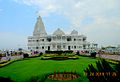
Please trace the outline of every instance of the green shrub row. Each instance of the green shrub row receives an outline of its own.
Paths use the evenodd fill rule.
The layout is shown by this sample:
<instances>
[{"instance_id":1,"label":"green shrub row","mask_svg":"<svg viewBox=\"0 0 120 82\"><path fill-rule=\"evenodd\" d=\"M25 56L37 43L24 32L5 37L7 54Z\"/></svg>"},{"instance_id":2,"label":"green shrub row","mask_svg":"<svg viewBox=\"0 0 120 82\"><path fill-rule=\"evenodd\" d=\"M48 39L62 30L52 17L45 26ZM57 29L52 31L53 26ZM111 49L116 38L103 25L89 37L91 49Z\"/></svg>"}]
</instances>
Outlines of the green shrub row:
<instances>
[{"instance_id":1,"label":"green shrub row","mask_svg":"<svg viewBox=\"0 0 120 82\"><path fill-rule=\"evenodd\" d=\"M59 54L66 53L73 53L73 51L72 50L69 50L65 51L45 51L45 53L57 54L61 55Z\"/></svg>"},{"instance_id":2,"label":"green shrub row","mask_svg":"<svg viewBox=\"0 0 120 82\"><path fill-rule=\"evenodd\" d=\"M50 56L52 57L48 56L43 56L42 55L41 60L61 60L74 59L79 59L79 57L77 56L69 56L71 57L67 56Z\"/></svg>"},{"instance_id":3,"label":"green shrub row","mask_svg":"<svg viewBox=\"0 0 120 82\"><path fill-rule=\"evenodd\" d=\"M24 60L22 59L16 59L18 60L13 60L7 61L9 60L3 61L5 63L0 64L0 68L10 64L14 62Z\"/></svg>"}]
</instances>

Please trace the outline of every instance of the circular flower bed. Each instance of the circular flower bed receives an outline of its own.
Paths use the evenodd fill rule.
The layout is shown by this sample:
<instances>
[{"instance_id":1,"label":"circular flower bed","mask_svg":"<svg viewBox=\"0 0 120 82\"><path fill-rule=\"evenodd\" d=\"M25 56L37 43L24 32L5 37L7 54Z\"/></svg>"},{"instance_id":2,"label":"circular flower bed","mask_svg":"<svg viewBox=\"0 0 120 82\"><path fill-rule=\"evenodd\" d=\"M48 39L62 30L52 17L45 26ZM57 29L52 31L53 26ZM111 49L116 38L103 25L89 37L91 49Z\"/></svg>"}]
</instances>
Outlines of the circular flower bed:
<instances>
[{"instance_id":1,"label":"circular flower bed","mask_svg":"<svg viewBox=\"0 0 120 82\"><path fill-rule=\"evenodd\" d=\"M60 81L64 80L62 81L70 80L74 80L80 77L79 75L74 73L69 72L65 72L63 73L55 73L48 76L48 79L57 80L62 80Z\"/></svg>"}]
</instances>

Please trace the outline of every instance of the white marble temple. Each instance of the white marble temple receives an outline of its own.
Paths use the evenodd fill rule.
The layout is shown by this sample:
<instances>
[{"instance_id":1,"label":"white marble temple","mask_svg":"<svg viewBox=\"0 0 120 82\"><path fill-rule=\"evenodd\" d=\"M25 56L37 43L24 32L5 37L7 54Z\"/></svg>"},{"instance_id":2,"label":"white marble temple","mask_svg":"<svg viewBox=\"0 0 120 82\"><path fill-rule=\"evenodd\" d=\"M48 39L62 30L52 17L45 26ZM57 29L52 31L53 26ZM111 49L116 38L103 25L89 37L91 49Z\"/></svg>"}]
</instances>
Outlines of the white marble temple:
<instances>
[{"instance_id":1,"label":"white marble temple","mask_svg":"<svg viewBox=\"0 0 120 82\"><path fill-rule=\"evenodd\" d=\"M28 39L28 49L34 51L45 52L47 50L53 51L58 50L64 50L62 51L67 50L79 51L83 50L90 49L90 44L91 43L87 42L87 37L83 35L79 35L77 31L75 30L73 30L70 34L66 34L59 28L55 31L54 32L52 35L48 35L46 32L44 25L44 24L41 17L40 16L37 18L37 22L36 22L33 34L33 36L29 36Z\"/></svg>"}]
</instances>

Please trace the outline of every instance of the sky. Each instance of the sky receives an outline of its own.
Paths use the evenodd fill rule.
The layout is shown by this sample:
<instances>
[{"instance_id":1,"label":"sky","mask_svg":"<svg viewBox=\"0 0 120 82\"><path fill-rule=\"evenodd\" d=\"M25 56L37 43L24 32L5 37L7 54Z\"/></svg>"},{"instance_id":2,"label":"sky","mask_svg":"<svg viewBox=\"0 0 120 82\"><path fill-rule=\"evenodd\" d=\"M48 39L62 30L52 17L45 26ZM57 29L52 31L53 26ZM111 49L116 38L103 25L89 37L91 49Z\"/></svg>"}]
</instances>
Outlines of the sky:
<instances>
[{"instance_id":1,"label":"sky","mask_svg":"<svg viewBox=\"0 0 120 82\"><path fill-rule=\"evenodd\" d=\"M100 46L115 46L120 45L120 0L0 0L0 49L15 49L20 47L25 48L27 47L27 40L28 36L32 36L34 28L37 18L40 14L44 23L47 34L52 34L57 28L61 28L66 34L70 34L70 32L74 29L78 31L80 35L82 34L86 36L87 36L87 41L92 43L96 43Z\"/></svg>"}]
</instances>

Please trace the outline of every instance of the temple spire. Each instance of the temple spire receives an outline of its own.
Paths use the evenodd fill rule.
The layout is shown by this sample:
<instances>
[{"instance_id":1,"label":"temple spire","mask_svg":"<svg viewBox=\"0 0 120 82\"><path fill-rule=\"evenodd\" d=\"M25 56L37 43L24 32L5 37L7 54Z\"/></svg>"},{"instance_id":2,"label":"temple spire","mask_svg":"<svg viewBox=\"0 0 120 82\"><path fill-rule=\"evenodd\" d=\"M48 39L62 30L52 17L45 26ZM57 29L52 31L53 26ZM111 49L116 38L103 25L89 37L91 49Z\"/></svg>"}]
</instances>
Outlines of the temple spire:
<instances>
[{"instance_id":1,"label":"temple spire","mask_svg":"<svg viewBox=\"0 0 120 82\"><path fill-rule=\"evenodd\" d=\"M43 36L47 35L43 22L41 17L39 16L38 15L37 21L35 25L34 32L33 31L33 36Z\"/></svg>"}]
</instances>

